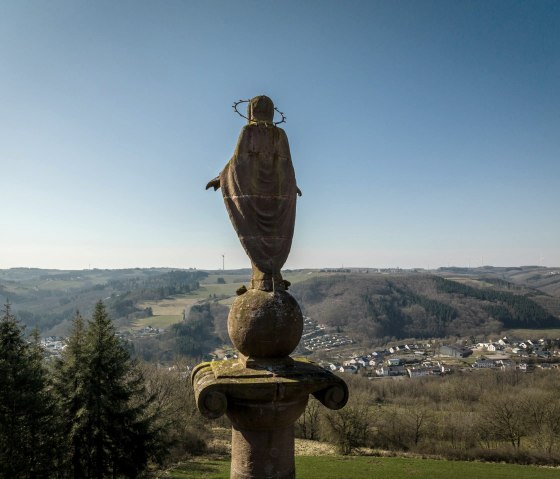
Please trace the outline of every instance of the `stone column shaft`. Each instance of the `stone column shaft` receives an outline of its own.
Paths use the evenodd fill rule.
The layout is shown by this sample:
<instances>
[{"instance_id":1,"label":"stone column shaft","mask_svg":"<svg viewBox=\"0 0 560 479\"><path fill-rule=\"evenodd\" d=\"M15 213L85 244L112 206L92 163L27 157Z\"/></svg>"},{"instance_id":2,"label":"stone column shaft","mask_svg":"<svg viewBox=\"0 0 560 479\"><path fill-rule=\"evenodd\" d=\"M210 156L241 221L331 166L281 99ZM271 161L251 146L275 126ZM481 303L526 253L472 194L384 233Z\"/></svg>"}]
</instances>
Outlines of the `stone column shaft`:
<instances>
[{"instance_id":1,"label":"stone column shaft","mask_svg":"<svg viewBox=\"0 0 560 479\"><path fill-rule=\"evenodd\" d=\"M241 430L234 426L232 428L232 444L231 479L295 479L294 442L294 428L293 424L287 427L265 430Z\"/></svg>"}]
</instances>

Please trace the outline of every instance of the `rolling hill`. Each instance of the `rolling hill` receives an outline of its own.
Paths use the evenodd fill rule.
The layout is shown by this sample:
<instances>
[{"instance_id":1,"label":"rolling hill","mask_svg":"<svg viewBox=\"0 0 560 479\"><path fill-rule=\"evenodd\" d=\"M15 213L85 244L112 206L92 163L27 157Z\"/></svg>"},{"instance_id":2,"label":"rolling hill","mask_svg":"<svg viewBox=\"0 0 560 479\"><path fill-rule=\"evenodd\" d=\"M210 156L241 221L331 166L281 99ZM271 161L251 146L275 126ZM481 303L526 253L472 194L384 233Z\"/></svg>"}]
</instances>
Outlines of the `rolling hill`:
<instances>
[{"instance_id":1,"label":"rolling hill","mask_svg":"<svg viewBox=\"0 0 560 479\"><path fill-rule=\"evenodd\" d=\"M527 266L511 268L443 268L433 272L417 271L359 269L341 273L312 270L289 271L284 274L293 283L290 291L298 300L305 314L337 331L344 332L359 343L381 342L397 338L463 336L493 334L510 329L560 328L560 269ZM155 314L154 321L165 317L166 327L188 315L191 307L196 304L212 303L216 338L226 337L225 318L237 287L249 281L249 270L227 271L178 270L166 268L67 271L26 268L0 269L0 296L10 301L20 320L29 327L38 327L43 335L65 335L70 320L78 309L87 318L98 300L105 300L111 315L121 326L135 322L144 325L152 323L151 314Z\"/></svg>"},{"instance_id":2,"label":"rolling hill","mask_svg":"<svg viewBox=\"0 0 560 479\"><path fill-rule=\"evenodd\" d=\"M291 290L302 306L304 313L340 332L344 332L360 343L415 337L420 338L492 334L515 328L531 329L560 328L560 320L556 314L560 303L560 298L498 278L471 275L449 278L449 274L395 273L370 273L363 274L326 274L295 285Z\"/></svg>"}]
</instances>

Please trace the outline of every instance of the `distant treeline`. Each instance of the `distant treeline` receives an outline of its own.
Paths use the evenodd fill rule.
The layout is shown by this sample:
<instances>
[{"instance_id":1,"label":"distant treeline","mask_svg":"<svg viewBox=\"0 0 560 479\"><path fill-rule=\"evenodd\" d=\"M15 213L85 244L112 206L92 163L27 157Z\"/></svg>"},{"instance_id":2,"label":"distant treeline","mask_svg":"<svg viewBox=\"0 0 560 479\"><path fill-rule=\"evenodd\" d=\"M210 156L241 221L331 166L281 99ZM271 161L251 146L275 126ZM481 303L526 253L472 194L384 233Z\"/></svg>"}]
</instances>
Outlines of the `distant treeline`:
<instances>
[{"instance_id":1,"label":"distant treeline","mask_svg":"<svg viewBox=\"0 0 560 479\"><path fill-rule=\"evenodd\" d=\"M447 325L458 316L457 310L453 307L441 302L413 292L388 281L386 294L377 297L367 293L362 297L367 306L367 311L370 317L377 319L380 325L380 333L384 336L402 336L405 330L408 336L423 338L428 337L439 337L445 335ZM422 309L424 313L421 318L415 318L410 312L410 308L416 305Z\"/></svg>"},{"instance_id":2,"label":"distant treeline","mask_svg":"<svg viewBox=\"0 0 560 479\"><path fill-rule=\"evenodd\" d=\"M109 281L108 286L116 290L125 291L128 298L134 301L153 300L159 300L173 295L189 293L199 288L199 280L207 276L208 273L201 271L173 271L156 276L145 278L129 278Z\"/></svg>"},{"instance_id":3,"label":"distant treeline","mask_svg":"<svg viewBox=\"0 0 560 479\"><path fill-rule=\"evenodd\" d=\"M526 296L487 288L483 289L473 287L460 283L439 277L434 277L439 291L451 294L458 294L494 304L485 305L484 308L489 314L499 321L507 328L547 328L560 326L560 320L546 311L545 309L530 298Z\"/></svg>"},{"instance_id":4,"label":"distant treeline","mask_svg":"<svg viewBox=\"0 0 560 479\"><path fill-rule=\"evenodd\" d=\"M138 303L146 301L163 299L173 295L189 293L199 288L199 281L207 276L207 272L195 270L184 271L180 270L167 272L138 270L127 270L127 274L134 275L110 280L102 283L92 284L93 279L75 272L65 272L57 274L44 274L39 278L45 281L40 288L19 287L18 294L12 292L8 293L8 288L0 284L0 292L14 304L14 310L19 320L30 328L38 328L42 334L61 323L70 321L78 308L86 314L90 313L98 300L104 300L111 317L115 319L124 318L131 316L139 317L152 315L150 311L139 307ZM49 281L68 281L69 288L54 287L48 290ZM16 282L9 282L10 287L19 284Z\"/></svg>"},{"instance_id":5,"label":"distant treeline","mask_svg":"<svg viewBox=\"0 0 560 479\"><path fill-rule=\"evenodd\" d=\"M75 313L75 308L68 308L60 312L53 313L47 312L35 313L25 310L17 310L17 316L20 321L32 329L36 328L41 331L47 330L66 320L71 320Z\"/></svg>"},{"instance_id":6,"label":"distant treeline","mask_svg":"<svg viewBox=\"0 0 560 479\"><path fill-rule=\"evenodd\" d=\"M165 333L157 336L138 339L133 342L134 353L138 358L151 362L169 361L177 357L205 359L210 352L219 346L230 342L227 330L227 322L228 308L216 301L207 302L201 304L193 305L185 321L172 325Z\"/></svg>"}]
</instances>

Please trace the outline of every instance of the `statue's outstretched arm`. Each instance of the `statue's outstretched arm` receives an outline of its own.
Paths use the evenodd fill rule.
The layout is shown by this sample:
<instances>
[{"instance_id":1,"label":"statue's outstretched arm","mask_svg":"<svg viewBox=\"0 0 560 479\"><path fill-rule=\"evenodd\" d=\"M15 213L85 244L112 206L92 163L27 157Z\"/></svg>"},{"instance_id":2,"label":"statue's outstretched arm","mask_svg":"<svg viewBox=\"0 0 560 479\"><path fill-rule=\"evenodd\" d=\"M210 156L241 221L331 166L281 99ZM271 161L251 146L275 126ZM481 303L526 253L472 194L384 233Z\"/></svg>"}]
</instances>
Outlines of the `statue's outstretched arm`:
<instances>
[{"instance_id":1,"label":"statue's outstretched arm","mask_svg":"<svg viewBox=\"0 0 560 479\"><path fill-rule=\"evenodd\" d=\"M296 186L297 190L297 194L300 198L302 195L302 193L300 189L298 189L300 188Z\"/></svg>"},{"instance_id":2,"label":"statue's outstretched arm","mask_svg":"<svg viewBox=\"0 0 560 479\"><path fill-rule=\"evenodd\" d=\"M214 188L214 192L215 191L221 186L220 181L220 177L218 176L207 183L205 190L206 189L207 190L212 187Z\"/></svg>"}]
</instances>

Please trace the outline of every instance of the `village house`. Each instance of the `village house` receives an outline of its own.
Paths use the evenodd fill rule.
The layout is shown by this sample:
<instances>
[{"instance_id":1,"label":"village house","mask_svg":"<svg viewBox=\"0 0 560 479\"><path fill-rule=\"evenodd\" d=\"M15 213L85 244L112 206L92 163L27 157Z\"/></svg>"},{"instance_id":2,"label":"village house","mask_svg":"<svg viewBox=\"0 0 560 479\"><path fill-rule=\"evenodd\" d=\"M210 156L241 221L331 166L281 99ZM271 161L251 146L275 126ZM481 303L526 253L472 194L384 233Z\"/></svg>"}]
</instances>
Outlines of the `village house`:
<instances>
[{"instance_id":1,"label":"village house","mask_svg":"<svg viewBox=\"0 0 560 479\"><path fill-rule=\"evenodd\" d=\"M368 366L369 365L369 361L367 361L367 358L364 358L362 357L357 359L357 363L360 367L364 368Z\"/></svg>"},{"instance_id":2,"label":"village house","mask_svg":"<svg viewBox=\"0 0 560 479\"><path fill-rule=\"evenodd\" d=\"M478 359L472 364L472 368L485 369L495 368L498 366L497 365L495 361L487 358L482 357Z\"/></svg>"},{"instance_id":3,"label":"village house","mask_svg":"<svg viewBox=\"0 0 560 479\"><path fill-rule=\"evenodd\" d=\"M441 355L453 357L458 358L464 358L472 355L472 350L466 348L461 345L457 344L458 345L444 345L439 348L439 354Z\"/></svg>"},{"instance_id":4,"label":"village house","mask_svg":"<svg viewBox=\"0 0 560 479\"><path fill-rule=\"evenodd\" d=\"M376 374L379 376L387 377L396 376L402 376L407 374L406 369L402 366L382 366L376 370Z\"/></svg>"},{"instance_id":5,"label":"village house","mask_svg":"<svg viewBox=\"0 0 560 479\"><path fill-rule=\"evenodd\" d=\"M444 367L421 366L417 367L407 368L406 370L410 378L435 375L439 375L443 374L445 370Z\"/></svg>"}]
</instances>

